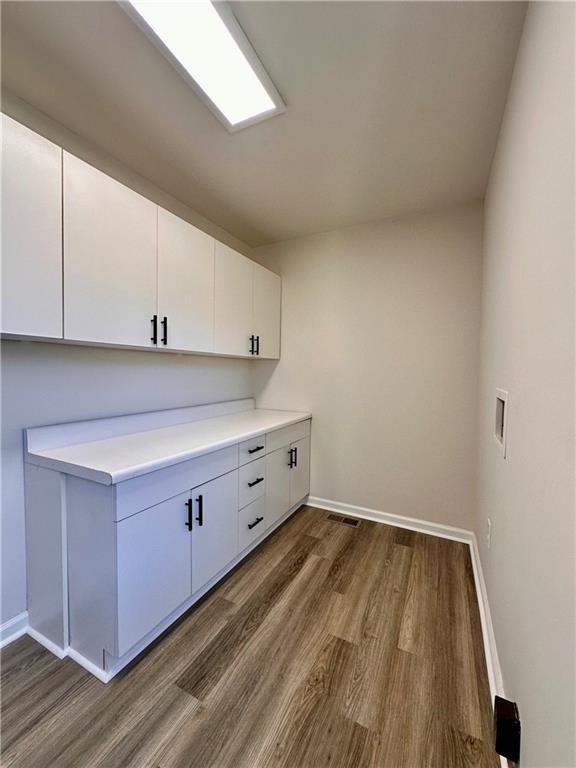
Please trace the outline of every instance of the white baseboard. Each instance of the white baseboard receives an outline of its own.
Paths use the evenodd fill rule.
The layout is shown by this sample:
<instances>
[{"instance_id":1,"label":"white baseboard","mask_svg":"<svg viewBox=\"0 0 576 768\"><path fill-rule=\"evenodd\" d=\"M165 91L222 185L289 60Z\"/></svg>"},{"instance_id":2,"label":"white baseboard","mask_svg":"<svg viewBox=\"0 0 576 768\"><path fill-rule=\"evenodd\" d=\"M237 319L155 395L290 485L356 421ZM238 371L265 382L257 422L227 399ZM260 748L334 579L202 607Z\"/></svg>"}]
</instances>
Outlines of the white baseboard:
<instances>
[{"instance_id":1,"label":"white baseboard","mask_svg":"<svg viewBox=\"0 0 576 768\"><path fill-rule=\"evenodd\" d=\"M69 657L103 683L107 683L113 678L114 674L99 667L84 656L72 648L68 647L65 655Z\"/></svg>"},{"instance_id":2,"label":"white baseboard","mask_svg":"<svg viewBox=\"0 0 576 768\"><path fill-rule=\"evenodd\" d=\"M31 637L56 656L60 659L66 658L69 649L60 647L44 635L32 627L28 626L26 632Z\"/></svg>"},{"instance_id":3,"label":"white baseboard","mask_svg":"<svg viewBox=\"0 0 576 768\"><path fill-rule=\"evenodd\" d=\"M22 636L27 632L28 626L28 612L24 611L16 616L0 625L0 649Z\"/></svg>"},{"instance_id":4,"label":"white baseboard","mask_svg":"<svg viewBox=\"0 0 576 768\"><path fill-rule=\"evenodd\" d=\"M453 540L470 543L474 536L473 532L468 530L428 521L388 513L378 510L353 505L332 500L309 496L307 501L308 505L350 516L366 519L398 527Z\"/></svg>"},{"instance_id":5,"label":"white baseboard","mask_svg":"<svg viewBox=\"0 0 576 768\"><path fill-rule=\"evenodd\" d=\"M313 496L309 496L306 503L311 506L353 517L365 519L465 543L469 546L480 616L487 672L492 702L495 695L504 696L503 679L496 646L495 636L479 552L476 537L473 531L414 518L406 517ZM501 768L506 768L507 762L501 757Z\"/></svg>"}]
</instances>

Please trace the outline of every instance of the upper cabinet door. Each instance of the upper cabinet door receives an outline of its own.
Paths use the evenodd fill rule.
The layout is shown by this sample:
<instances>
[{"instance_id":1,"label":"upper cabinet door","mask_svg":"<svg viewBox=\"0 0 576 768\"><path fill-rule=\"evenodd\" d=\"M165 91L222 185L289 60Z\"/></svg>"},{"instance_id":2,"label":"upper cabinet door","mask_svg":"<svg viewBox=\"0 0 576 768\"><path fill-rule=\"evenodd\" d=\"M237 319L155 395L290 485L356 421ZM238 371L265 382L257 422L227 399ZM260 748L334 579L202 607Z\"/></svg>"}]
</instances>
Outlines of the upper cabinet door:
<instances>
[{"instance_id":1,"label":"upper cabinet door","mask_svg":"<svg viewBox=\"0 0 576 768\"><path fill-rule=\"evenodd\" d=\"M252 326L253 262L224 244L216 242L215 249L215 344L214 349L216 353L240 356L250 356L251 345L250 336L255 333Z\"/></svg>"},{"instance_id":2,"label":"upper cabinet door","mask_svg":"<svg viewBox=\"0 0 576 768\"><path fill-rule=\"evenodd\" d=\"M64 334L66 339L126 345L152 346L152 319L156 311L156 263L157 205L70 154L64 152Z\"/></svg>"},{"instance_id":3,"label":"upper cabinet door","mask_svg":"<svg viewBox=\"0 0 576 768\"><path fill-rule=\"evenodd\" d=\"M269 270L258 264L254 263L253 294L253 331L258 337L257 349L259 357L276 359L280 357L280 324L281 302L281 278Z\"/></svg>"},{"instance_id":4,"label":"upper cabinet door","mask_svg":"<svg viewBox=\"0 0 576 768\"><path fill-rule=\"evenodd\" d=\"M62 149L9 118L2 115L2 332L7 333L56 338L62 338Z\"/></svg>"},{"instance_id":5,"label":"upper cabinet door","mask_svg":"<svg viewBox=\"0 0 576 768\"><path fill-rule=\"evenodd\" d=\"M214 345L214 239L160 207L158 213L158 311L160 326L159 345L174 349L213 352ZM165 317L168 321L165 329L162 323Z\"/></svg>"}]
</instances>

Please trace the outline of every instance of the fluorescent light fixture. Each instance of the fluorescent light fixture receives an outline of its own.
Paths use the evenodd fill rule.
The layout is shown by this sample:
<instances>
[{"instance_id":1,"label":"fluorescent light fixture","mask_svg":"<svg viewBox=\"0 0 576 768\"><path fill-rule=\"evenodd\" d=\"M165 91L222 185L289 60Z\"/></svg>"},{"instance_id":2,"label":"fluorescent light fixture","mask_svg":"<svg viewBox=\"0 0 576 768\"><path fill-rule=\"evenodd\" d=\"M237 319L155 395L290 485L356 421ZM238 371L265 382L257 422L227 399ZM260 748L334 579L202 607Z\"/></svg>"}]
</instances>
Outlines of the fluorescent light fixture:
<instances>
[{"instance_id":1,"label":"fluorescent light fixture","mask_svg":"<svg viewBox=\"0 0 576 768\"><path fill-rule=\"evenodd\" d=\"M284 104L227 4L218 2L217 6L208 0L166 0L159 2L144 0L131 0L126 9L159 48L186 79L191 78L197 92L230 130L236 130L284 111Z\"/></svg>"}]
</instances>

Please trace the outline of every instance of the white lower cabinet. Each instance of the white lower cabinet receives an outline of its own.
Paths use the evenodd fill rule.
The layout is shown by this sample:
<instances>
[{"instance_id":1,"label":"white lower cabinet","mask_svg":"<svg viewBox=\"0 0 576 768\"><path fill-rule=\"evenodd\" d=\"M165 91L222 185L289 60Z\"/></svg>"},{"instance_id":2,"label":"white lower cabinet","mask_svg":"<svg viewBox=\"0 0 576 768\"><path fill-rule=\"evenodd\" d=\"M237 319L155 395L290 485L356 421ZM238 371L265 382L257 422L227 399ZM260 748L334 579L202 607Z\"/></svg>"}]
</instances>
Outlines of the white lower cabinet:
<instances>
[{"instance_id":1,"label":"white lower cabinet","mask_svg":"<svg viewBox=\"0 0 576 768\"><path fill-rule=\"evenodd\" d=\"M117 654L121 656L188 598L192 592L191 545L190 534L185 525L186 517L186 503L190 493L181 494L130 517L116 524L117 555Z\"/></svg>"},{"instance_id":2,"label":"white lower cabinet","mask_svg":"<svg viewBox=\"0 0 576 768\"><path fill-rule=\"evenodd\" d=\"M288 445L273 452L266 456L267 489L266 500L267 525L269 526L276 522L290 508L290 454Z\"/></svg>"},{"instance_id":3,"label":"white lower cabinet","mask_svg":"<svg viewBox=\"0 0 576 768\"><path fill-rule=\"evenodd\" d=\"M31 600L56 630L48 638L53 646L70 648L75 658L105 679L113 676L215 583L216 579L236 564L250 546L255 545L309 493L309 472L310 420L305 420L184 461L111 485L43 468L40 473L27 472L27 541L36 541L33 571ZM45 547L46 504L54 515L61 514L67 537L55 536L54 541L67 542L59 557L55 546ZM64 592L59 574L65 560L68 587ZM40 582L52 579L51 600L41 597L48 593ZM239 466L240 461L255 455L260 457ZM276 448L262 457L267 447Z\"/></svg>"},{"instance_id":4,"label":"white lower cabinet","mask_svg":"<svg viewBox=\"0 0 576 768\"><path fill-rule=\"evenodd\" d=\"M238 529L237 525L238 505L238 472L234 471L196 488L192 493L192 591L196 592L229 563L238 554Z\"/></svg>"},{"instance_id":5,"label":"white lower cabinet","mask_svg":"<svg viewBox=\"0 0 576 768\"><path fill-rule=\"evenodd\" d=\"M267 525L271 525L279 519L295 504L309 494L310 437L306 437L289 444L267 455L266 460L266 476L267 480L266 497Z\"/></svg>"},{"instance_id":6,"label":"white lower cabinet","mask_svg":"<svg viewBox=\"0 0 576 768\"><path fill-rule=\"evenodd\" d=\"M291 444L292 458L290 472L290 507L303 498L309 493L310 485L310 438L306 437Z\"/></svg>"}]
</instances>

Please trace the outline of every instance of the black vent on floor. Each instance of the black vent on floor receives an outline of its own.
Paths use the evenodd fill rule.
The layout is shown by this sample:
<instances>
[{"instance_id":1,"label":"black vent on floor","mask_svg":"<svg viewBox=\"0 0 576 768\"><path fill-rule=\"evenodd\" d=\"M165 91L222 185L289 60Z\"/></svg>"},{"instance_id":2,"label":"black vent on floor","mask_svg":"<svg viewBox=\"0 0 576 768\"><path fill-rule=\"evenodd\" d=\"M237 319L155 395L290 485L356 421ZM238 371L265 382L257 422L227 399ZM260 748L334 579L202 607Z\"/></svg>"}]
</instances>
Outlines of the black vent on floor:
<instances>
[{"instance_id":1,"label":"black vent on floor","mask_svg":"<svg viewBox=\"0 0 576 768\"><path fill-rule=\"evenodd\" d=\"M344 517L334 514L328 515L328 519L334 522L351 526L355 527L359 525L360 521L356 519L348 517Z\"/></svg>"}]
</instances>

